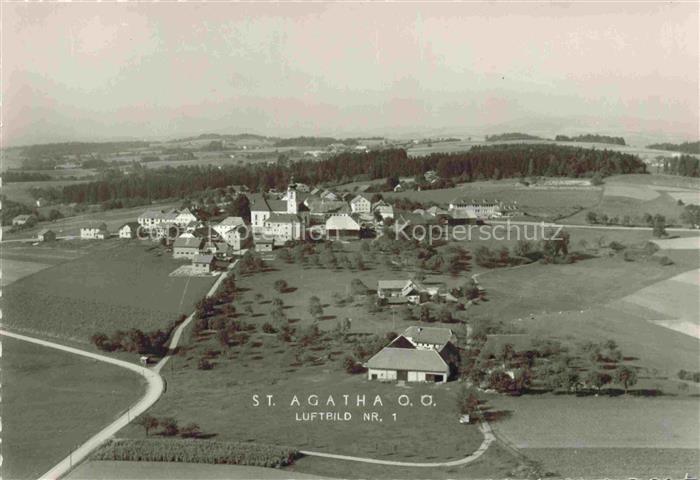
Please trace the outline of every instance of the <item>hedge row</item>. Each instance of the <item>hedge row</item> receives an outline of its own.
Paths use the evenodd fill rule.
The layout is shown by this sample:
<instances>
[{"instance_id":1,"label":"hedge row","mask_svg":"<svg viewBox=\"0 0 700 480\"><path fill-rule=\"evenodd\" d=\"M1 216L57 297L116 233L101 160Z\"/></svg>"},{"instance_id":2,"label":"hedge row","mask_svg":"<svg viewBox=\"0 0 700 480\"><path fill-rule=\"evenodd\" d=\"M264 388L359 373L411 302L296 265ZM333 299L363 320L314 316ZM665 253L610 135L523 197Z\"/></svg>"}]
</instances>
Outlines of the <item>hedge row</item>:
<instances>
[{"instance_id":1,"label":"hedge row","mask_svg":"<svg viewBox=\"0 0 700 480\"><path fill-rule=\"evenodd\" d=\"M294 449L263 444L201 440L153 439L120 439L112 440L99 448L93 455L94 460L173 462L244 465L275 468L288 465L301 455Z\"/></svg>"}]
</instances>

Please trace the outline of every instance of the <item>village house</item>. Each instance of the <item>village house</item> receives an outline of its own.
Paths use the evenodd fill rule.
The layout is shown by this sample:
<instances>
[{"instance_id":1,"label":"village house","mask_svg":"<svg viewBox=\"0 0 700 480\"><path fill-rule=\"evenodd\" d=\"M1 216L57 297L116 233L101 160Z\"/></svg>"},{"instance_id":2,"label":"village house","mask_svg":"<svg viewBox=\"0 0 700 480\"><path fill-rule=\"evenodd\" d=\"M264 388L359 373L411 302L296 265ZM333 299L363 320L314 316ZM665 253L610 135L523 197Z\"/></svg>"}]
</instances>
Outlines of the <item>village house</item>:
<instances>
[{"instance_id":1,"label":"village house","mask_svg":"<svg viewBox=\"0 0 700 480\"><path fill-rule=\"evenodd\" d=\"M80 228L80 239L105 239L109 237L109 234L105 223L98 224L93 224L86 226Z\"/></svg>"},{"instance_id":2,"label":"village house","mask_svg":"<svg viewBox=\"0 0 700 480\"><path fill-rule=\"evenodd\" d=\"M248 247L250 245L252 238L249 229L244 225L240 225L232 229L227 230L221 237L223 241L227 244L236 252Z\"/></svg>"},{"instance_id":3,"label":"village house","mask_svg":"<svg viewBox=\"0 0 700 480\"><path fill-rule=\"evenodd\" d=\"M138 230L141 226L136 222L129 222L119 227L118 232L119 238L126 239L130 239L137 238Z\"/></svg>"},{"instance_id":4,"label":"village house","mask_svg":"<svg viewBox=\"0 0 700 480\"><path fill-rule=\"evenodd\" d=\"M214 256L210 254L198 254L193 257L192 262L192 267L193 273L209 273L212 271L214 262Z\"/></svg>"},{"instance_id":5,"label":"village house","mask_svg":"<svg viewBox=\"0 0 700 480\"><path fill-rule=\"evenodd\" d=\"M377 295L379 299L383 299L390 303L407 303L419 304L424 303L432 299L448 301L456 301L457 299L448 292L445 292L445 285L441 283L424 284L424 283L412 280L379 280L377 286Z\"/></svg>"},{"instance_id":6,"label":"village house","mask_svg":"<svg viewBox=\"0 0 700 480\"><path fill-rule=\"evenodd\" d=\"M237 228L241 226L245 226L245 223L242 217L229 216L216 225L213 226L213 230L221 237L223 238L226 233Z\"/></svg>"},{"instance_id":7,"label":"village house","mask_svg":"<svg viewBox=\"0 0 700 480\"><path fill-rule=\"evenodd\" d=\"M187 226L191 222L195 222L199 219L187 208L183 209L178 212L173 212L177 214L176 215L173 221L177 226L183 228Z\"/></svg>"},{"instance_id":8,"label":"village house","mask_svg":"<svg viewBox=\"0 0 700 480\"><path fill-rule=\"evenodd\" d=\"M372 211L376 213L384 220L388 218L394 218L394 210L392 206L382 200L375 203L372 208Z\"/></svg>"},{"instance_id":9,"label":"village house","mask_svg":"<svg viewBox=\"0 0 700 480\"><path fill-rule=\"evenodd\" d=\"M464 218L487 219L502 216L502 204L497 201L478 201L462 198L457 198L450 201L448 209L449 214L454 218Z\"/></svg>"},{"instance_id":10,"label":"village house","mask_svg":"<svg viewBox=\"0 0 700 480\"><path fill-rule=\"evenodd\" d=\"M287 241L298 240L302 240L304 232L302 220L297 215L288 213L280 214L275 213L265 220L263 231L264 236L273 240L274 245L284 245Z\"/></svg>"},{"instance_id":11,"label":"village house","mask_svg":"<svg viewBox=\"0 0 700 480\"><path fill-rule=\"evenodd\" d=\"M371 201L364 195L356 195L350 202L351 209L353 213L371 213Z\"/></svg>"},{"instance_id":12,"label":"village house","mask_svg":"<svg viewBox=\"0 0 700 480\"><path fill-rule=\"evenodd\" d=\"M329 217L325 224L326 234L328 239L349 238L359 238L361 229L360 224L355 221L350 215L334 215Z\"/></svg>"},{"instance_id":13,"label":"village house","mask_svg":"<svg viewBox=\"0 0 700 480\"><path fill-rule=\"evenodd\" d=\"M255 240L255 250L258 252L271 252L273 249L273 241L268 239L260 238L256 239Z\"/></svg>"},{"instance_id":14,"label":"village house","mask_svg":"<svg viewBox=\"0 0 700 480\"><path fill-rule=\"evenodd\" d=\"M56 233L49 229L43 229L38 232L37 237L38 241L42 242L46 242L55 241L56 239Z\"/></svg>"},{"instance_id":15,"label":"village house","mask_svg":"<svg viewBox=\"0 0 700 480\"><path fill-rule=\"evenodd\" d=\"M17 216L12 219L12 225L15 226L23 226L29 222L31 223L31 220L36 218L32 215L27 214L23 214Z\"/></svg>"},{"instance_id":16,"label":"village house","mask_svg":"<svg viewBox=\"0 0 700 480\"><path fill-rule=\"evenodd\" d=\"M414 326L407 328L405 332L397 337L388 345L367 361L368 380L445 383L454 375L459 359L458 350L451 342L453 334L450 329Z\"/></svg>"},{"instance_id":17,"label":"village house","mask_svg":"<svg viewBox=\"0 0 700 480\"><path fill-rule=\"evenodd\" d=\"M188 238L178 237L173 243L173 258L182 258L191 259L200 253L200 250L203 243L203 239L194 237Z\"/></svg>"}]
</instances>

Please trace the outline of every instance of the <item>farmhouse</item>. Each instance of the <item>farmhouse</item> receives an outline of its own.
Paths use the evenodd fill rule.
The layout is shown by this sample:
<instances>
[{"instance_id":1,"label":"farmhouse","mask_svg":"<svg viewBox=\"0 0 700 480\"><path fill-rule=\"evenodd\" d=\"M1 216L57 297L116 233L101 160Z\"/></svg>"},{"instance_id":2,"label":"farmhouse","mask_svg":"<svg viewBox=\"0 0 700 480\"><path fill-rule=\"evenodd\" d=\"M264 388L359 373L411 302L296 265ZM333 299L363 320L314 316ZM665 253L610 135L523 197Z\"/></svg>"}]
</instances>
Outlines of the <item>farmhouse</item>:
<instances>
[{"instance_id":1,"label":"farmhouse","mask_svg":"<svg viewBox=\"0 0 700 480\"><path fill-rule=\"evenodd\" d=\"M449 328L411 326L367 362L368 380L382 380L386 381L401 380L411 382L427 382L444 383L455 373L459 358L458 350L451 342L453 334Z\"/></svg>"},{"instance_id":2,"label":"farmhouse","mask_svg":"<svg viewBox=\"0 0 700 480\"><path fill-rule=\"evenodd\" d=\"M173 243L173 258L184 258L191 259L200 253L200 249L204 239L194 237L188 238L178 237Z\"/></svg>"},{"instance_id":3,"label":"farmhouse","mask_svg":"<svg viewBox=\"0 0 700 480\"><path fill-rule=\"evenodd\" d=\"M44 242L55 241L56 239L56 233L51 230L47 229L43 229L38 232L37 237L40 242Z\"/></svg>"},{"instance_id":4,"label":"farmhouse","mask_svg":"<svg viewBox=\"0 0 700 480\"><path fill-rule=\"evenodd\" d=\"M193 257L192 262L192 268L194 273L211 273L214 261L214 256L209 254L205 255L198 254Z\"/></svg>"},{"instance_id":5,"label":"farmhouse","mask_svg":"<svg viewBox=\"0 0 700 480\"><path fill-rule=\"evenodd\" d=\"M362 195L356 195L350 202L351 209L353 213L371 213L371 202L366 196Z\"/></svg>"},{"instance_id":6,"label":"farmhouse","mask_svg":"<svg viewBox=\"0 0 700 480\"><path fill-rule=\"evenodd\" d=\"M385 299L390 299L396 297L403 297L402 293L404 288L410 280L379 280L377 284L377 294L378 298Z\"/></svg>"},{"instance_id":7,"label":"farmhouse","mask_svg":"<svg viewBox=\"0 0 700 480\"><path fill-rule=\"evenodd\" d=\"M83 227L80 228L80 239L104 239L110 237L106 227L106 224L102 223L100 224L94 224Z\"/></svg>"},{"instance_id":8,"label":"farmhouse","mask_svg":"<svg viewBox=\"0 0 700 480\"><path fill-rule=\"evenodd\" d=\"M22 226L32 221L30 220L36 218L32 215L24 214L16 216L12 220L12 225L15 226Z\"/></svg>"},{"instance_id":9,"label":"farmhouse","mask_svg":"<svg viewBox=\"0 0 700 480\"><path fill-rule=\"evenodd\" d=\"M327 219L325 226L328 239L329 238L359 238L360 234L360 226L351 216L345 215L334 215Z\"/></svg>"},{"instance_id":10,"label":"farmhouse","mask_svg":"<svg viewBox=\"0 0 700 480\"><path fill-rule=\"evenodd\" d=\"M132 239L137 237L139 226L138 222L130 222L121 226L118 231L119 238L128 239Z\"/></svg>"}]
</instances>

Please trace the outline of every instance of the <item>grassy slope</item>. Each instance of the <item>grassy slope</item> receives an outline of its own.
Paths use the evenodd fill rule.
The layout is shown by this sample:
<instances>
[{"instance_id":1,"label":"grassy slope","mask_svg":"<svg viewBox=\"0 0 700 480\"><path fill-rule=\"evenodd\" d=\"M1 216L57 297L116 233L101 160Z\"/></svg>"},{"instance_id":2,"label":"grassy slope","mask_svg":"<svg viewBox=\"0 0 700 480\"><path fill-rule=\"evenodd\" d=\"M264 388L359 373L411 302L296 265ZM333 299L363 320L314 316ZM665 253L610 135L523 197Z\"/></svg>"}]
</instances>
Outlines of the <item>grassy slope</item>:
<instances>
[{"instance_id":1,"label":"grassy slope","mask_svg":"<svg viewBox=\"0 0 700 480\"><path fill-rule=\"evenodd\" d=\"M142 394L144 387L139 377L122 369L55 350L3 337L2 404L3 426L3 457L2 478L16 479L35 478L42 474L67 455L70 449L80 444L116 417Z\"/></svg>"},{"instance_id":2,"label":"grassy slope","mask_svg":"<svg viewBox=\"0 0 700 480\"><path fill-rule=\"evenodd\" d=\"M115 330L136 327L147 330L165 327L180 314L189 313L214 280L207 278L172 278L167 275L183 262L174 261L168 254L157 255L160 249L149 250L151 244L113 239L108 241L87 242L93 246L89 253L73 261L60 264L24 278L8 286L3 293L3 318L5 325L13 329L84 342L97 330L110 334Z\"/></svg>"}]
</instances>

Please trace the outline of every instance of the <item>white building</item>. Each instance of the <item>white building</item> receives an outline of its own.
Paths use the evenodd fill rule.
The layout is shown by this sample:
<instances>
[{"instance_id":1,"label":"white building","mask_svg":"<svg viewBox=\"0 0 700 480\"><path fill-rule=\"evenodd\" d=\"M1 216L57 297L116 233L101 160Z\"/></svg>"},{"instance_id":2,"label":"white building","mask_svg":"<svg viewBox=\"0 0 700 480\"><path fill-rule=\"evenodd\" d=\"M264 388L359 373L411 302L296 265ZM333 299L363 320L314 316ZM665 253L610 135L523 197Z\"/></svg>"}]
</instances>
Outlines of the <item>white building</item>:
<instances>
[{"instance_id":1,"label":"white building","mask_svg":"<svg viewBox=\"0 0 700 480\"><path fill-rule=\"evenodd\" d=\"M231 230L233 230L240 226L245 226L245 223L242 217L229 216L213 227L213 230L223 238L225 234Z\"/></svg>"},{"instance_id":2,"label":"white building","mask_svg":"<svg viewBox=\"0 0 700 480\"><path fill-rule=\"evenodd\" d=\"M371 203L369 199L362 195L356 195L350 202L351 209L353 213L371 213Z\"/></svg>"},{"instance_id":3,"label":"white building","mask_svg":"<svg viewBox=\"0 0 700 480\"><path fill-rule=\"evenodd\" d=\"M462 198L458 198L452 200L449 204L448 212L457 218L469 218L486 219L496 217L500 217L502 214L502 203L495 201L489 201L485 200L481 201L470 200Z\"/></svg>"},{"instance_id":4,"label":"white building","mask_svg":"<svg viewBox=\"0 0 700 480\"><path fill-rule=\"evenodd\" d=\"M263 228L263 233L264 237L272 239L275 245L282 245L288 241L295 240L303 240L303 224L300 218L296 215L290 213L280 214L276 213L266 219Z\"/></svg>"},{"instance_id":5,"label":"white building","mask_svg":"<svg viewBox=\"0 0 700 480\"><path fill-rule=\"evenodd\" d=\"M118 231L119 238L128 239L132 239L137 237L138 231L140 225L136 222L130 222L121 226Z\"/></svg>"},{"instance_id":6,"label":"white building","mask_svg":"<svg viewBox=\"0 0 700 480\"><path fill-rule=\"evenodd\" d=\"M80 239L104 239L110 237L106 227L106 224L102 223L101 224L97 224L81 227L80 232Z\"/></svg>"}]
</instances>

